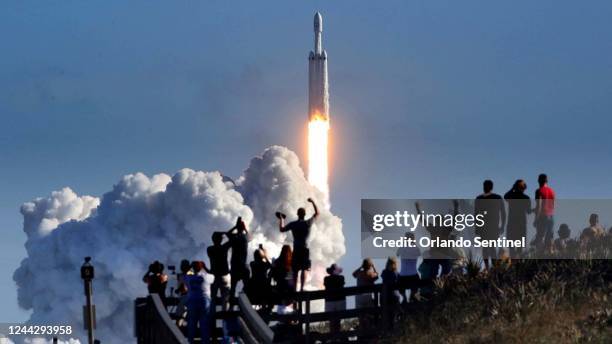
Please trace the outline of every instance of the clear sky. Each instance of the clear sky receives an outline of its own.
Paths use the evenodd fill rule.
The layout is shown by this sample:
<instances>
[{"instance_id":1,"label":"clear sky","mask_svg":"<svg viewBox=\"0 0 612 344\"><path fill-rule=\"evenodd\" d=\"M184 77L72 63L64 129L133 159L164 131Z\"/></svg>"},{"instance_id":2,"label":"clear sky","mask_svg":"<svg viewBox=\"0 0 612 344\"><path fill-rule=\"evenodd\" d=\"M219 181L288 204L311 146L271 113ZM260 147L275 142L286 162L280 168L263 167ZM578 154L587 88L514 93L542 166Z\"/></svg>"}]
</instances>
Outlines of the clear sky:
<instances>
[{"instance_id":1,"label":"clear sky","mask_svg":"<svg viewBox=\"0 0 612 344\"><path fill-rule=\"evenodd\" d=\"M6 0L0 11L0 120L0 302L0 322L24 320L27 314L18 310L12 274L25 254L19 205L67 185L80 194L102 195L124 174L140 171L150 174L175 171L183 167L221 171L228 176L239 176L251 158L271 144L286 145L304 156L304 134L307 105L307 55L312 46L312 17L320 9L324 19L324 43L329 59L333 153L331 187L333 212L343 218L349 254L341 263L350 271L359 257L359 207L361 198L472 197L480 191L482 178L494 178L499 193L504 192L516 178L526 178L531 195L538 172L548 172L560 198L611 198L612 23L612 4L608 1L383 1L149 1L40 1Z\"/></svg>"}]
</instances>

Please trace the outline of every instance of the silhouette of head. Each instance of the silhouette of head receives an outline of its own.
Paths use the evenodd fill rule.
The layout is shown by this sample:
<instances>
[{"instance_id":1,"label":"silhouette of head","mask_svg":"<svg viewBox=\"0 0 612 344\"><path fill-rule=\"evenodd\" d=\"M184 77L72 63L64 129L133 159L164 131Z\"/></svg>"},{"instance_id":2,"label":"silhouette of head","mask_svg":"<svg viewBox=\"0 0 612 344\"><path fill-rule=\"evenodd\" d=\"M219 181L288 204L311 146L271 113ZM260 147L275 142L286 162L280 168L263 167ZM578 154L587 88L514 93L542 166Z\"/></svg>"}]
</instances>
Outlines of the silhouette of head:
<instances>
[{"instance_id":1,"label":"silhouette of head","mask_svg":"<svg viewBox=\"0 0 612 344\"><path fill-rule=\"evenodd\" d=\"M192 264L191 264L194 271L196 273L200 271L204 268L204 262L200 261L193 261Z\"/></svg>"},{"instance_id":2,"label":"silhouette of head","mask_svg":"<svg viewBox=\"0 0 612 344\"><path fill-rule=\"evenodd\" d=\"M362 263L362 266L361 266L363 270L367 270L373 267L373 263L371 258L365 258Z\"/></svg>"},{"instance_id":3,"label":"silhouette of head","mask_svg":"<svg viewBox=\"0 0 612 344\"><path fill-rule=\"evenodd\" d=\"M237 228L238 232L242 232L246 231L246 225L242 219L242 217L238 217L236 223L236 230Z\"/></svg>"},{"instance_id":4,"label":"silhouette of head","mask_svg":"<svg viewBox=\"0 0 612 344\"><path fill-rule=\"evenodd\" d=\"M538 182L540 186L547 184L548 180L547 175L543 173L538 176Z\"/></svg>"},{"instance_id":5,"label":"silhouette of head","mask_svg":"<svg viewBox=\"0 0 612 344\"><path fill-rule=\"evenodd\" d=\"M513 188L514 190L519 192L523 192L527 189L527 185L525 181L521 179L519 179L515 181Z\"/></svg>"},{"instance_id":6,"label":"silhouette of head","mask_svg":"<svg viewBox=\"0 0 612 344\"><path fill-rule=\"evenodd\" d=\"M331 266L326 269L326 272L330 275L341 275L343 270L338 264L334 263Z\"/></svg>"},{"instance_id":7,"label":"silhouette of head","mask_svg":"<svg viewBox=\"0 0 612 344\"><path fill-rule=\"evenodd\" d=\"M164 269L164 265L158 261L154 261L150 266L150 271L153 273L162 273Z\"/></svg>"},{"instance_id":8,"label":"silhouette of head","mask_svg":"<svg viewBox=\"0 0 612 344\"><path fill-rule=\"evenodd\" d=\"M220 245L223 239L223 234L219 232L214 232L212 235L212 240L214 245Z\"/></svg>"},{"instance_id":9,"label":"silhouette of head","mask_svg":"<svg viewBox=\"0 0 612 344\"><path fill-rule=\"evenodd\" d=\"M261 249L256 249L253 254L254 260L255 262L259 262L263 261L263 253Z\"/></svg>"},{"instance_id":10,"label":"silhouette of head","mask_svg":"<svg viewBox=\"0 0 612 344\"><path fill-rule=\"evenodd\" d=\"M560 225L558 232L560 238L562 239L566 239L570 237L571 233L571 231L568 225L564 223Z\"/></svg>"},{"instance_id":11,"label":"silhouette of head","mask_svg":"<svg viewBox=\"0 0 612 344\"><path fill-rule=\"evenodd\" d=\"M599 219L598 214L592 213L594 214L591 214L589 219L589 223L591 226L595 226L599 223Z\"/></svg>"},{"instance_id":12,"label":"silhouette of head","mask_svg":"<svg viewBox=\"0 0 612 344\"><path fill-rule=\"evenodd\" d=\"M297 211L297 215L299 219L304 219L306 214L306 212L304 208L299 208Z\"/></svg>"},{"instance_id":13,"label":"silhouette of head","mask_svg":"<svg viewBox=\"0 0 612 344\"><path fill-rule=\"evenodd\" d=\"M191 269L190 262L188 260L184 259L183 259L180 264L180 269L182 273L186 273Z\"/></svg>"},{"instance_id":14,"label":"silhouette of head","mask_svg":"<svg viewBox=\"0 0 612 344\"><path fill-rule=\"evenodd\" d=\"M387 270L396 272L397 270L398 265L397 258L393 257L388 257L388 259L386 263L386 268Z\"/></svg>"},{"instance_id":15,"label":"silhouette of head","mask_svg":"<svg viewBox=\"0 0 612 344\"><path fill-rule=\"evenodd\" d=\"M489 180L485 180L483 183L483 191L486 193L488 193L492 191L493 189L493 181Z\"/></svg>"}]
</instances>

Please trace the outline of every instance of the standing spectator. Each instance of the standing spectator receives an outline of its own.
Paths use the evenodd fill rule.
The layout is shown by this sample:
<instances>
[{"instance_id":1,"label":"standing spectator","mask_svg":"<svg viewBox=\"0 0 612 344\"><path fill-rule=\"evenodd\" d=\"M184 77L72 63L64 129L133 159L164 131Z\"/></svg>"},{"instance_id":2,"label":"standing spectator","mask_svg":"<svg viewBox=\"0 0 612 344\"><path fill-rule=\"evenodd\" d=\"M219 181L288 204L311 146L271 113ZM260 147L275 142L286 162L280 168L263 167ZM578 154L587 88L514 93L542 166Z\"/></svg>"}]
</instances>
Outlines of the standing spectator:
<instances>
[{"instance_id":1,"label":"standing spectator","mask_svg":"<svg viewBox=\"0 0 612 344\"><path fill-rule=\"evenodd\" d=\"M176 311L179 316L177 323L178 324L183 321L186 309L188 289L186 282L186 277L190 274L192 274L191 269L191 265L189 261L185 259L183 259L180 264L180 272L177 276L177 280L178 286L176 292L179 297L179 302L177 306L177 311Z\"/></svg>"},{"instance_id":2,"label":"standing spectator","mask_svg":"<svg viewBox=\"0 0 612 344\"><path fill-rule=\"evenodd\" d=\"M325 311L328 312L341 311L346 309L346 298L342 295L335 295L334 292L341 292L345 284L344 276L342 276L342 268L335 263L326 269L328 275L324 279L325 290L331 292L328 296L325 297ZM330 321L330 333L338 333L341 329L341 323L339 318Z\"/></svg>"},{"instance_id":3,"label":"standing spectator","mask_svg":"<svg viewBox=\"0 0 612 344\"><path fill-rule=\"evenodd\" d=\"M186 295L188 290L187 291L187 286L185 283L185 277L189 274L191 274L191 266L190 262L186 259L182 259L180 263L180 273L177 274L177 282L178 286L176 292L179 295Z\"/></svg>"},{"instance_id":4,"label":"standing spectator","mask_svg":"<svg viewBox=\"0 0 612 344\"><path fill-rule=\"evenodd\" d=\"M518 179L510 190L504 195L504 198L508 204L508 221L506 231L506 237L510 240L521 240L527 237L527 215L531 213L532 207L530 197L524 193L527 188L527 185L523 179ZM520 256L523 250L520 248L510 247L509 249L510 257L513 258Z\"/></svg>"},{"instance_id":5,"label":"standing spectator","mask_svg":"<svg viewBox=\"0 0 612 344\"><path fill-rule=\"evenodd\" d=\"M483 182L483 194L478 195L475 202L475 213L484 215L484 226L476 229L476 234L485 240L493 240L498 239L505 226L506 216L505 206L501 196L493 192L493 183L490 179ZM495 247L482 247L482 257L487 269L493 264L497 258L497 252ZM491 258L491 263L488 262Z\"/></svg>"},{"instance_id":6,"label":"standing spectator","mask_svg":"<svg viewBox=\"0 0 612 344\"><path fill-rule=\"evenodd\" d=\"M535 214L534 226L536 227L536 235L534 242L537 250L548 250L552 247L554 219L555 201L555 192L548 184L548 178L546 174L540 174L538 180L539 188L535 191L536 206L534 210Z\"/></svg>"},{"instance_id":7,"label":"standing spectator","mask_svg":"<svg viewBox=\"0 0 612 344\"><path fill-rule=\"evenodd\" d=\"M292 266L292 253L291 246L287 245L283 245L279 256L272 264L271 275L276 284L275 292L279 297L278 312L280 314L292 312L291 306L294 301L287 295L295 291L295 289Z\"/></svg>"},{"instance_id":8,"label":"standing spectator","mask_svg":"<svg viewBox=\"0 0 612 344\"><path fill-rule=\"evenodd\" d=\"M356 278L356 283L358 287L363 286L372 286L379 277L375 267L371 259L366 257L363 261L360 267L353 272L353 277ZM356 308L366 308L375 306L375 301L372 293L361 294L355 296ZM369 323L370 317L366 315L359 315L359 324L361 328L367 328Z\"/></svg>"},{"instance_id":9,"label":"standing spectator","mask_svg":"<svg viewBox=\"0 0 612 344\"><path fill-rule=\"evenodd\" d=\"M594 213L589 216L589 226L583 229L582 234L581 232L580 240L586 244L590 242L594 242L596 240L603 239L605 236L605 231L603 227L599 223L599 215Z\"/></svg>"},{"instance_id":10,"label":"standing spectator","mask_svg":"<svg viewBox=\"0 0 612 344\"><path fill-rule=\"evenodd\" d=\"M213 276L207 273L205 264L201 261L194 261L192 263L193 275L186 276L186 281L188 288L187 315L188 323L188 337L190 343L194 343L198 324L200 329L200 339L199 343L210 343L211 309L211 285L214 279Z\"/></svg>"},{"instance_id":11,"label":"standing spectator","mask_svg":"<svg viewBox=\"0 0 612 344\"><path fill-rule=\"evenodd\" d=\"M422 263L419 267L419 272L421 272L421 280L429 280L435 278L437 278L439 273L442 276L450 273L452 269L452 261L453 257L446 247L432 247L423 253L423 259ZM442 222L434 225L427 225L425 228L429 234L430 238L433 240L445 241L449 239L454 230L454 226L445 226ZM455 217L459 214L459 202L453 199L452 204L453 205L452 216ZM419 202L415 202L415 207L418 215L424 213Z\"/></svg>"},{"instance_id":12,"label":"standing spectator","mask_svg":"<svg viewBox=\"0 0 612 344\"><path fill-rule=\"evenodd\" d=\"M248 237L248 231L246 226L241 217L238 217L236 225L227 232L232 251L230 263L231 284L230 295L231 299L235 299L236 287L239 281L242 281L244 285L249 277L249 269L247 265Z\"/></svg>"},{"instance_id":13,"label":"standing spectator","mask_svg":"<svg viewBox=\"0 0 612 344\"><path fill-rule=\"evenodd\" d=\"M391 327L395 319L396 311L401 299L399 291L397 290L399 278L397 258L393 257L389 257L386 263L386 265L381 275L383 284L383 299L384 305L383 309L388 309L388 317L389 324Z\"/></svg>"},{"instance_id":14,"label":"standing spectator","mask_svg":"<svg viewBox=\"0 0 612 344\"><path fill-rule=\"evenodd\" d=\"M228 264L228 251L231 245L231 242L222 243L223 239L223 232L213 232L212 237L213 245L207 248L207 252L211 266L211 272L214 276L214 281L211 290L211 297L214 303L220 292L222 310L227 310L230 286L230 272Z\"/></svg>"},{"instance_id":15,"label":"standing spectator","mask_svg":"<svg viewBox=\"0 0 612 344\"><path fill-rule=\"evenodd\" d=\"M319 214L317 206L312 198L308 198L314 209L314 215L307 220L305 219L306 211L304 208L299 208L297 211L298 220L292 222L284 226L285 215L277 212L277 216L279 220L279 228L281 232L291 231L293 235L293 240L294 242L292 267L294 274L294 284L297 288L297 280L300 279L300 287L296 290L300 291L304 289L305 282L307 278L307 272L310 271L311 263L309 254L308 241L312 224Z\"/></svg>"},{"instance_id":16,"label":"standing spectator","mask_svg":"<svg viewBox=\"0 0 612 344\"><path fill-rule=\"evenodd\" d=\"M167 285L168 280L168 276L164 272L164 265L157 260L150 264L147 273L143 276L143 280L147 285L149 294L158 294L163 302L165 303L166 299L165 293Z\"/></svg>"},{"instance_id":17,"label":"standing spectator","mask_svg":"<svg viewBox=\"0 0 612 344\"><path fill-rule=\"evenodd\" d=\"M356 286L372 286L379 277L371 258L365 258L360 267L353 272L353 277L356 278ZM374 299L372 293L365 294L361 294L356 296L356 304L358 308L368 307L372 307L374 304Z\"/></svg>"},{"instance_id":18,"label":"standing spectator","mask_svg":"<svg viewBox=\"0 0 612 344\"><path fill-rule=\"evenodd\" d=\"M399 274L397 271L397 258L393 257L389 257L386 264L384 269L381 275L383 282L383 288L386 289L387 299L386 301L390 304L394 305L398 304L401 299L399 292L397 289L397 285L399 281Z\"/></svg>"},{"instance_id":19,"label":"standing spectator","mask_svg":"<svg viewBox=\"0 0 612 344\"><path fill-rule=\"evenodd\" d=\"M409 247L402 247L398 249L397 254L401 259L401 266L399 280L400 291L404 303L408 303L408 299L406 295L406 289L410 289L410 300L416 300L416 294L418 289L419 277L417 270L417 260L420 255L420 251L416 245ZM408 232L404 235L411 242L415 242L415 237L412 232Z\"/></svg>"},{"instance_id":20,"label":"standing spectator","mask_svg":"<svg viewBox=\"0 0 612 344\"><path fill-rule=\"evenodd\" d=\"M254 251L254 260L250 263L251 271L251 277L249 282L247 291L250 301L255 305L261 305L265 310L269 310L271 280L270 279L270 270L272 266L262 245L260 244L258 249Z\"/></svg>"}]
</instances>

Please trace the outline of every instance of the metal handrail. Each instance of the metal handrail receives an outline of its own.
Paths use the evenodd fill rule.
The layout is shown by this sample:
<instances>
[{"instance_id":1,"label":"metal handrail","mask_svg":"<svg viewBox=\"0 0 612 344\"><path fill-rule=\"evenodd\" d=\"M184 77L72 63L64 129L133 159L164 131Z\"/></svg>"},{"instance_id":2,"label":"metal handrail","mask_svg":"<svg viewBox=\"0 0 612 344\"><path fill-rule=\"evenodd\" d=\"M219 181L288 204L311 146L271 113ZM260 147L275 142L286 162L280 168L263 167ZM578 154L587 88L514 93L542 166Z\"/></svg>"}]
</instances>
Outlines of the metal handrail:
<instances>
[{"instance_id":1,"label":"metal handrail","mask_svg":"<svg viewBox=\"0 0 612 344\"><path fill-rule=\"evenodd\" d=\"M258 338L260 342L268 344L274 342L274 333L266 323L259 315L252 306L249 299L243 291L238 297L238 301L241 314L248 326L254 333Z\"/></svg>"},{"instance_id":2,"label":"metal handrail","mask_svg":"<svg viewBox=\"0 0 612 344\"><path fill-rule=\"evenodd\" d=\"M157 294L151 294L145 298L140 298L135 301L135 334L139 343L156 344L188 344L188 341L170 317L159 295Z\"/></svg>"}]
</instances>

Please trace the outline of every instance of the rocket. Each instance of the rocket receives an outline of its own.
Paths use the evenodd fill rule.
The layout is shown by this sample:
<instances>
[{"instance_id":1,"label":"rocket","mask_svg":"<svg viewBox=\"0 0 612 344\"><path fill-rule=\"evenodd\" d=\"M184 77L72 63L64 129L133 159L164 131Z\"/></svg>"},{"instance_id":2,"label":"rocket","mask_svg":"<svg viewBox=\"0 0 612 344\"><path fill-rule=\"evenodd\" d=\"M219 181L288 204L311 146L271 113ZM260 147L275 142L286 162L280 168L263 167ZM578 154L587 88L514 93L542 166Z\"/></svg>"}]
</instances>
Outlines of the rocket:
<instances>
[{"instance_id":1,"label":"rocket","mask_svg":"<svg viewBox=\"0 0 612 344\"><path fill-rule=\"evenodd\" d=\"M309 121L316 119L329 121L329 96L328 85L327 62L327 54L322 45L322 32L323 26L321 13L317 12L314 17L314 51L311 51L308 58L309 62Z\"/></svg>"}]
</instances>

